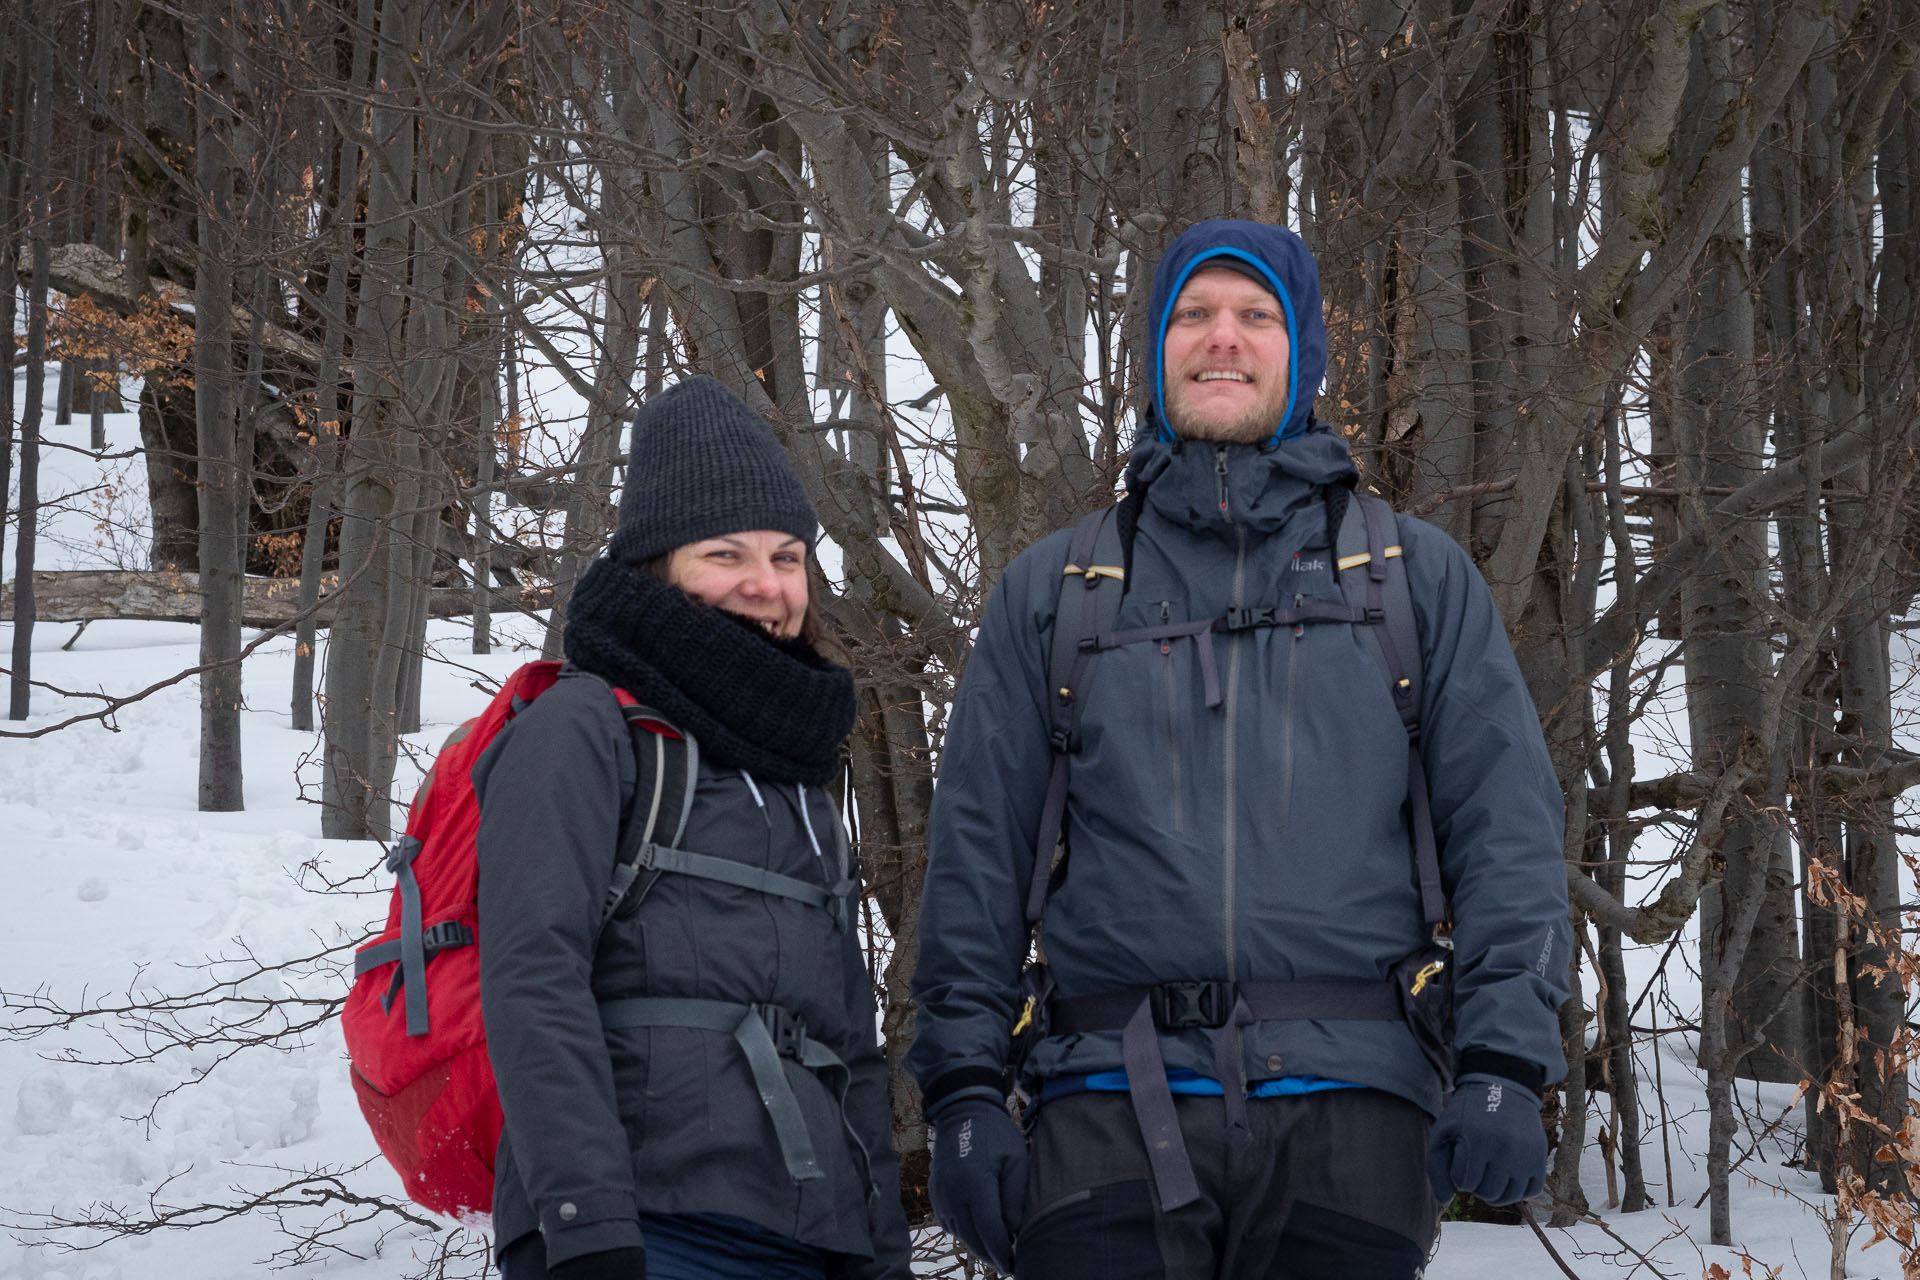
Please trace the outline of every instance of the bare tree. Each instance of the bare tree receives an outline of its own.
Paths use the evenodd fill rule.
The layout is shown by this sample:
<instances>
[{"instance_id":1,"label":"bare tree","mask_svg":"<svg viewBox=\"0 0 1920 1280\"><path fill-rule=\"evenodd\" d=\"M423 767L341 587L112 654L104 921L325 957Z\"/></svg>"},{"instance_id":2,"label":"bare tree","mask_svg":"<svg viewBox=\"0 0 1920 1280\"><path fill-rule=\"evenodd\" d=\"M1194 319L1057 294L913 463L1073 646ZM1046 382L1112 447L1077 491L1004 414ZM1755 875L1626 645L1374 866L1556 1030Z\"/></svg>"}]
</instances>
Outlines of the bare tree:
<instances>
[{"instance_id":1,"label":"bare tree","mask_svg":"<svg viewBox=\"0 0 1920 1280\"><path fill-rule=\"evenodd\" d=\"M222 32L233 30L232 22L204 13L192 45L190 67L195 90L198 243L204 248L196 261L194 370L199 508L199 580L202 596L200 659L211 668L201 678L201 722L199 768L199 808L206 812L244 809L240 716L242 698L240 665L232 659L240 651L247 482L238 439L240 415L234 375L234 275L225 251L240 225L235 206L239 175L235 133L240 126L234 107L237 86Z\"/></svg>"},{"instance_id":2,"label":"bare tree","mask_svg":"<svg viewBox=\"0 0 1920 1280\"><path fill-rule=\"evenodd\" d=\"M43 27L45 16L23 11L18 24L26 95L15 100L28 102L27 149L15 166L25 171L26 209L32 265L28 294L26 393L19 433L20 458L15 549L15 581L9 719L24 720L30 712L32 640L35 618L33 584L39 517L40 428L45 396L51 220L48 192L53 110L52 34Z\"/></svg>"}]
</instances>

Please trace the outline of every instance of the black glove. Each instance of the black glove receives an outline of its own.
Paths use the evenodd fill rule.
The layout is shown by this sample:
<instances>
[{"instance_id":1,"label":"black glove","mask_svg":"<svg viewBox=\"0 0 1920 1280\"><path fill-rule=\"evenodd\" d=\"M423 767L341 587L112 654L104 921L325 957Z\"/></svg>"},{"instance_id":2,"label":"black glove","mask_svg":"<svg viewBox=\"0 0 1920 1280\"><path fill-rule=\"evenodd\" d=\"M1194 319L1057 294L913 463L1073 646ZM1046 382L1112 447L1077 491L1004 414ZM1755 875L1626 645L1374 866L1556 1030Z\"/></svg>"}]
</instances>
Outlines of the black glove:
<instances>
[{"instance_id":1,"label":"black glove","mask_svg":"<svg viewBox=\"0 0 1920 1280\"><path fill-rule=\"evenodd\" d=\"M938 1106L929 1118L935 1131L928 1191L940 1226L1003 1273L1012 1274L1012 1235L1024 1216L1028 1160L1026 1142L1001 1099L960 1094Z\"/></svg>"},{"instance_id":2,"label":"black glove","mask_svg":"<svg viewBox=\"0 0 1920 1280\"><path fill-rule=\"evenodd\" d=\"M643 1280L646 1276L646 1253L644 1247L632 1246L578 1255L548 1269L549 1280Z\"/></svg>"},{"instance_id":3,"label":"black glove","mask_svg":"<svg viewBox=\"0 0 1920 1280\"><path fill-rule=\"evenodd\" d=\"M1541 1099L1521 1085L1493 1075L1471 1074L1464 1077L1447 1100L1429 1138L1427 1170L1436 1196L1443 1202L1450 1200L1457 1188L1490 1204L1503 1205L1531 1198L1544 1190L1548 1152L1541 1116Z\"/></svg>"}]
</instances>

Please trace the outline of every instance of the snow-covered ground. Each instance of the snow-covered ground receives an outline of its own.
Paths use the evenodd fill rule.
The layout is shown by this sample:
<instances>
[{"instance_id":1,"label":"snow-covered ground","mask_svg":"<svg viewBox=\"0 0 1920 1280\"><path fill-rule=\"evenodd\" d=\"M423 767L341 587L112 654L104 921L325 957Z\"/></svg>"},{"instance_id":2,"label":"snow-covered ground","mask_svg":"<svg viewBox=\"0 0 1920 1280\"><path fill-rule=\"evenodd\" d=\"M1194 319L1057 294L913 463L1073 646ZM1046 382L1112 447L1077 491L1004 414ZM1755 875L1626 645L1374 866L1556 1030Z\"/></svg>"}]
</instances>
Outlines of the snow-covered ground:
<instances>
[{"instance_id":1,"label":"snow-covered ground","mask_svg":"<svg viewBox=\"0 0 1920 1280\"><path fill-rule=\"evenodd\" d=\"M430 1274L479 1276L482 1237L452 1224L413 1224L357 1206L354 1197L399 1195L355 1107L340 1036L324 1005L345 993L339 961L384 909L387 884L376 845L319 839L318 736L290 729L291 639L264 644L245 664L246 812L196 813L197 683L184 680L97 722L35 739L0 738L0 1186L0 1278L28 1280L230 1280L266 1269L360 1280ZM1656 1208L1631 1216L1609 1211L1599 1152L1587 1152L1586 1188L1604 1224L1545 1233L1567 1268L1579 1277L1746 1275L1828 1277L1830 1247L1815 1179L1780 1162L1795 1152L1796 1112L1734 1174L1734 1250L1706 1246L1705 1100L1688 1035L1662 1038L1665 1113L1647 1085L1645 1162ZM34 677L69 693L36 692L32 719L0 728L33 730L88 709L87 691L135 692L195 664L198 638L190 625L101 621L72 641L72 625L43 623L34 633ZM485 701L476 680L501 677L530 656L509 628L493 656L472 657L464 621L434 624L423 696L424 731L410 740L397 791L408 796L434 744ZM1429 1280L1565 1275L1528 1228L1448 1223ZM105 535L95 529L103 514L81 497L56 516L45 567L103 567L137 548L140 473L119 485ZM49 451L42 485L50 495L101 484L102 467L81 453ZM1861 1230L1845 1265L1852 1278L1900 1276L1896 1244L1861 1250ZM209 1028L254 1015L270 1043L242 1048L205 1036ZM1744 1086L1740 1097L1762 1124L1786 1110L1790 1089ZM136 441L130 415L110 420L115 449ZM106 1224L165 1223L164 1227L116 1237ZM114 1011L160 998L169 1005L145 1016ZM84 444L84 420L51 438ZM0 623L0 656L10 650L12 629ZM277 996L308 1002L270 1011Z\"/></svg>"}]
</instances>

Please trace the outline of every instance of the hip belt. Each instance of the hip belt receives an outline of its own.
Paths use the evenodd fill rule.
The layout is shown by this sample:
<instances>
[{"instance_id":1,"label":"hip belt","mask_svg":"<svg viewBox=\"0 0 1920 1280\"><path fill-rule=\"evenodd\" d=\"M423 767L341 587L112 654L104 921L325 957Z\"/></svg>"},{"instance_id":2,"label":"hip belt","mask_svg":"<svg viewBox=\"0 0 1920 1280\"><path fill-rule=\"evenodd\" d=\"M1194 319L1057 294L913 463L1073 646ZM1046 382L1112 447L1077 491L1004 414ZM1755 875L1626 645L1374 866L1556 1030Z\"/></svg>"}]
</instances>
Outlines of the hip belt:
<instances>
[{"instance_id":1,"label":"hip belt","mask_svg":"<svg viewBox=\"0 0 1920 1280\"><path fill-rule=\"evenodd\" d=\"M851 1077L844 1061L828 1047L808 1035L803 1020L783 1008L769 1004L746 1004L695 998L635 997L606 1000L598 1005L604 1030L665 1027L714 1031L731 1034L745 1056L758 1096L771 1122L789 1175L797 1183L823 1177L801 1110L780 1061L784 1056L813 1071L838 1070L844 1083ZM845 1083L835 1094L841 1105L843 1121L865 1161L867 1152L844 1115Z\"/></svg>"},{"instance_id":2,"label":"hip belt","mask_svg":"<svg viewBox=\"0 0 1920 1280\"><path fill-rule=\"evenodd\" d=\"M1236 983L1189 980L1080 997L1054 997L1046 1003L1047 1035L1118 1031L1132 1105L1141 1130L1161 1209L1170 1212L1201 1197L1179 1124L1160 1047L1160 1034L1207 1029L1219 1030L1213 1044L1215 1074L1223 1087L1229 1138L1243 1147L1252 1140L1247 1110L1242 1028L1259 1021L1320 1020L1398 1021L1405 1016L1394 983L1382 981L1269 981Z\"/></svg>"}]
</instances>

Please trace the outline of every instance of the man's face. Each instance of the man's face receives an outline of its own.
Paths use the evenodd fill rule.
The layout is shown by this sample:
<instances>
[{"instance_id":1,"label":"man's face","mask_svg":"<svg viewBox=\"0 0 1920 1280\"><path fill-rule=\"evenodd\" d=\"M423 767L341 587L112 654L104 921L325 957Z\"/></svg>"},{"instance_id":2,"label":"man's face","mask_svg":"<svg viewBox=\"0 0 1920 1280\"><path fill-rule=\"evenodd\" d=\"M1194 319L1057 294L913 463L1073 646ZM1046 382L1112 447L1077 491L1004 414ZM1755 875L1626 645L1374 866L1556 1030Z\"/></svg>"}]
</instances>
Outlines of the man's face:
<instances>
[{"instance_id":1,"label":"man's face","mask_svg":"<svg viewBox=\"0 0 1920 1280\"><path fill-rule=\"evenodd\" d=\"M1165 411L1174 433L1188 439L1246 443L1262 442L1280 429L1288 398L1290 347L1284 310L1273 293L1239 272L1223 268L1203 268L1188 278L1172 308L1162 350Z\"/></svg>"}]
</instances>

